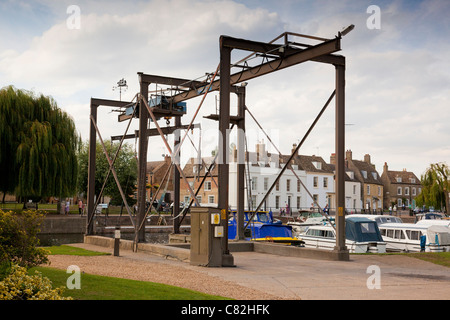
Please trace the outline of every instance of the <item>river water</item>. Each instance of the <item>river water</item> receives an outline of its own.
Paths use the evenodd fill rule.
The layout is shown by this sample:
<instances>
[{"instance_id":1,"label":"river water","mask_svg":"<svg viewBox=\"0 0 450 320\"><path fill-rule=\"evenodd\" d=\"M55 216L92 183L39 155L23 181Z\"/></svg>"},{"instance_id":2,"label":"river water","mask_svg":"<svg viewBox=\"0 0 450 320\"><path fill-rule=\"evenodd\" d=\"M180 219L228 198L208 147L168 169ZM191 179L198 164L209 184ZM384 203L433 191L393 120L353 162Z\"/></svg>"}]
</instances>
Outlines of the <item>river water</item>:
<instances>
[{"instance_id":1,"label":"river water","mask_svg":"<svg viewBox=\"0 0 450 320\"><path fill-rule=\"evenodd\" d=\"M39 234L38 238L40 241L40 246L56 246L65 244L76 243L84 243L84 234L64 234ZM169 241L169 233L164 232L162 233L146 233L145 238L147 243L154 243L167 244ZM133 240L134 236L134 233L122 233L120 238L127 240ZM110 233L102 236L113 237Z\"/></svg>"}]
</instances>

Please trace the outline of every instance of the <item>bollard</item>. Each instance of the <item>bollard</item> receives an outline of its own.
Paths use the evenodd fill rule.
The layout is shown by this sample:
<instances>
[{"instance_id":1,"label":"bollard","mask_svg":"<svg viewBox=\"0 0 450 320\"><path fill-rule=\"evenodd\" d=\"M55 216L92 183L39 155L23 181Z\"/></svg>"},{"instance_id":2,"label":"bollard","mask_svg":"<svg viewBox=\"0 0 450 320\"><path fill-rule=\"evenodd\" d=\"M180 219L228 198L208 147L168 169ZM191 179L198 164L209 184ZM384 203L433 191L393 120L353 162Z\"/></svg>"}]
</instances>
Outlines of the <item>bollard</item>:
<instances>
[{"instance_id":1,"label":"bollard","mask_svg":"<svg viewBox=\"0 0 450 320\"><path fill-rule=\"evenodd\" d=\"M113 255L115 256L119 256L120 237L120 226L116 226L114 236L114 251Z\"/></svg>"}]
</instances>

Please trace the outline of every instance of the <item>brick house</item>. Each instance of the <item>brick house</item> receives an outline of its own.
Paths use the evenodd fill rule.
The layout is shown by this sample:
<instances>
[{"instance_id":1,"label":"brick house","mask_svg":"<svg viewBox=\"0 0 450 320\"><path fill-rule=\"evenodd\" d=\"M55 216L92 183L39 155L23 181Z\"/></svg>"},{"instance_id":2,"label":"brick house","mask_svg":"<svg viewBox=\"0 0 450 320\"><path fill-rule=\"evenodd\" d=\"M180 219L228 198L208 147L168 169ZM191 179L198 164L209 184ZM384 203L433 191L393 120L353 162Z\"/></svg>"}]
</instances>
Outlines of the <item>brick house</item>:
<instances>
[{"instance_id":1,"label":"brick house","mask_svg":"<svg viewBox=\"0 0 450 320\"><path fill-rule=\"evenodd\" d=\"M187 183L189 184L194 192L195 193L207 171L207 167L212 163L213 157L202 158L206 166L203 164L199 164L197 159L191 158L186 164L183 169L183 172L188 182L183 179L180 179L180 201L188 204L191 198L191 195L188 188ZM197 195L197 199L200 205L217 206L218 202L218 187L216 184L218 180L218 166L214 165L210 173L205 180L200 190Z\"/></svg>"},{"instance_id":2,"label":"brick house","mask_svg":"<svg viewBox=\"0 0 450 320\"><path fill-rule=\"evenodd\" d=\"M421 182L414 173L404 169L401 171L396 171L388 170L388 164L385 162L381 179L384 185L384 208L394 207L394 204L398 209L407 208L414 209L416 205L415 202L415 197L421 193L421 189L422 187Z\"/></svg>"},{"instance_id":3,"label":"brick house","mask_svg":"<svg viewBox=\"0 0 450 320\"><path fill-rule=\"evenodd\" d=\"M380 176L376 170L375 165L371 163L371 159L369 154L366 154L363 161L353 159L351 150L346 150L346 160L348 168L352 170L355 174L354 178L361 182L361 194L362 208L370 212L379 211L383 211L383 184Z\"/></svg>"},{"instance_id":4,"label":"brick house","mask_svg":"<svg viewBox=\"0 0 450 320\"><path fill-rule=\"evenodd\" d=\"M153 161L147 162L147 166L146 185L154 185L153 191L157 190L157 186L161 185L162 191L158 195L158 200L160 199L164 190L166 190L166 195L164 199L165 202L171 202L173 199L173 182L174 170L176 170L176 166L173 166L171 172L169 172L169 181L166 188L167 178L163 181L165 175L168 169L171 164L171 157L166 154L164 160L158 161ZM147 188L147 199L151 200L152 192L151 188Z\"/></svg>"}]
</instances>

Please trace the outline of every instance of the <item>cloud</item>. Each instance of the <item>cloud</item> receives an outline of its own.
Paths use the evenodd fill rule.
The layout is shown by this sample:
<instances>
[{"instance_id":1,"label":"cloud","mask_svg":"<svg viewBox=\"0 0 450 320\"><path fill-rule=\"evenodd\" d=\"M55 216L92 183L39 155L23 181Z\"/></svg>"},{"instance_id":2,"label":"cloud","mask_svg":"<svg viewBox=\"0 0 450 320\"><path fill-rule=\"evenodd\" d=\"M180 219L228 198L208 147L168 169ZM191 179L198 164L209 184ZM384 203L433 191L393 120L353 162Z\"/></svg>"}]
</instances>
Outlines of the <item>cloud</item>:
<instances>
[{"instance_id":1,"label":"cloud","mask_svg":"<svg viewBox=\"0 0 450 320\"><path fill-rule=\"evenodd\" d=\"M10 84L53 96L61 107L72 114L83 137L88 138L89 97L119 99L112 86L123 77L128 81L129 89L121 97L131 99L138 90L137 72L192 79L214 71L219 61L219 36L223 34L252 40L269 41L286 30L332 38L344 27L353 23L357 27L342 40L342 53L347 59L346 86L347 126L346 147L353 150L356 159L370 152L379 169L386 160L393 169L407 167L406 162L420 174L430 162L449 160L448 100L450 87L450 64L446 55L450 49L448 39L450 5L448 1L378 1L381 11L381 30L369 30L366 25L368 2L340 1L240 1L214 0L128 1L77 1L81 11L80 29L70 30L66 26L67 8L73 1L40 0L31 3L19 1L29 6L26 13L34 18L29 25L21 25L21 34L27 34L25 41L14 41L14 26L2 19L0 26L10 26L1 33L9 47L0 46L0 80L3 86ZM334 88L334 71L332 66L309 62L250 81L247 90L247 102L250 109L265 129L279 135L279 147L283 153L289 153L293 143L300 140ZM326 159L334 149L334 101L305 144L302 154L318 153ZM208 97L197 120L210 127L216 127L216 122L202 120L203 115L215 112L214 92ZM121 133L114 114L102 111L103 128L116 135ZM193 99L188 102L189 113L182 123L188 123L200 100ZM248 128L257 128L248 116ZM38 16L46 17L45 23L39 23Z\"/></svg>"}]
</instances>

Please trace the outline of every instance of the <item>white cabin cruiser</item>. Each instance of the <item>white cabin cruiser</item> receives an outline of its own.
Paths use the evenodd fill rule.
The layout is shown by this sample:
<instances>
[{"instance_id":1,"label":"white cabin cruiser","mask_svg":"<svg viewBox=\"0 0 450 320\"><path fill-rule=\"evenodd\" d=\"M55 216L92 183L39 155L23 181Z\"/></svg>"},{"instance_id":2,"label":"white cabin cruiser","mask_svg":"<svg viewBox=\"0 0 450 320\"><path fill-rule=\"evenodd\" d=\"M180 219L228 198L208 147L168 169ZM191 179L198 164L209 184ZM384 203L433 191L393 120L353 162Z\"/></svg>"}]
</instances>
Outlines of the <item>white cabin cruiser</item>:
<instances>
[{"instance_id":1,"label":"white cabin cruiser","mask_svg":"<svg viewBox=\"0 0 450 320\"><path fill-rule=\"evenodd\" d=\"M360 217L353 217L350 216L346 217L345 230L346 245L350 253L365 253L369 252L374 253L386 253L386 242L383 241L380 231L376 222L366 218ZM334 228L329 224L325 225L318 225L310 226L300 237L304 242L306 247L329 250L333 250L336 244L336 233Z\"/></svg>"},{"instance_id":2,"label":"white cabin cruiser","mask_svg":"<svg viewBox=\"0 0 450 320\"><path fill-rule=\"evenodd\" d=\"M310 213L304 214L298 217L296 221L290 221L285 224L292 226L292 232L294 237L300 237L310 226L325 225L330 223L334 223L334 217L319 213L319 212Z\"/></svg>"},{"instance_id":3,"label":"white cabin cruiser","mask_svg":"<svg viewBox=\"0 0 450 320\"><path fill-rule=\"evenodd\" d=\"M407 224L409 223L390 223L388 224L383 224L379 226L383 239L387 244L387 251L405 251L418 252L422 251L429 252L437 252L450 251L450 230L448 227L441 225L429 225L425 223Z\"/></svg>"}]
</instances>

